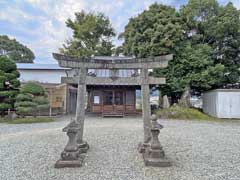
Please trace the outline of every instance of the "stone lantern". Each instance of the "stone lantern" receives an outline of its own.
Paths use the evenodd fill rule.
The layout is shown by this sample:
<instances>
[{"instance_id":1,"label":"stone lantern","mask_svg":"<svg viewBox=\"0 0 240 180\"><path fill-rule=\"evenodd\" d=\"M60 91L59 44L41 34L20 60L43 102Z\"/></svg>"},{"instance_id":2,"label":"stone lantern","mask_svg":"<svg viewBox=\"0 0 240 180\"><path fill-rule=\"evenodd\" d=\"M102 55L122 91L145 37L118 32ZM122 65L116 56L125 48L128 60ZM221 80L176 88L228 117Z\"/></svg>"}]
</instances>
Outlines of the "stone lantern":
<instances>
[{"instance_id":1,"label":"stone lantern","mask_svg":"<svg viewBox=\"0 0 240 180\"><path fill-rule=\"evenodd\" d=\"M77 122L73 121L71 121L64 129L63 127L63 132L67 132L66 133L69 139L67 144L64 149L64 150L61 154L61 159L56 162L55 167L55 168L72 167L81 167L83 162L84 156L83 152L84 154L88 150L89 146L88 146L84 149L77 144L77 134L80 128L79 124Z\"/></svg>"},{"instance_id":2,"label":"stone lantern","mask_svg":"<svg viewBox=\"0 0 240 180\"><path fill-rule=\"evenodd\" d=\"M165 157L165 154L163 149L161 145L158 137L160 133L160 129L164 128L163 127L162 125L157 122L157 117L156 115L152 115L151 118L152 124L151 133L152 137L150 143L145 149L146 150L142 152L145 165L147 166L162 167L166 167L171 166L171 162Z\"/></svg>"}]
</instances>

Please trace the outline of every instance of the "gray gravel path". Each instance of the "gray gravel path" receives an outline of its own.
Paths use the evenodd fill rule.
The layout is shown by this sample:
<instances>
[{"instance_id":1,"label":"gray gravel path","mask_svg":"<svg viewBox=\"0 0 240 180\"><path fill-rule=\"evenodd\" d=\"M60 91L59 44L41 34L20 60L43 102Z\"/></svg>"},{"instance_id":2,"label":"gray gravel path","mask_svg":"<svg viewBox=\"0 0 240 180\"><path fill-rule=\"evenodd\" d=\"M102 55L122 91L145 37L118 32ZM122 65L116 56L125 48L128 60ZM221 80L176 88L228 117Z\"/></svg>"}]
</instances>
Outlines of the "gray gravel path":
<instances>
[{"instance_id":1,"label":"gray gravel path","mask_svg":"<svg viewBox=\"0 0 240 180\"><path fill-rule=\"evenodd\" d=\"M85 138L91 146L86 158L84 167L73 169L69 168L61 169L54 169L53 167L67 141L66 135L60 131L67 124L68 116L63 120L59 120L58 122L39 124L18 125L0 124L0 180L105 180L209 180L240 180L240 121L218 122L208 122L173 120L160 120L164 127L161 134L161 142L164 148L166 155L173 161L173 166L169 168L152 168L144 166L141 155L136 152L137 145L142 139L142 123L141 118L108 118L104 119L100 118L86 118Z\"/></svg>"}]
</instances>

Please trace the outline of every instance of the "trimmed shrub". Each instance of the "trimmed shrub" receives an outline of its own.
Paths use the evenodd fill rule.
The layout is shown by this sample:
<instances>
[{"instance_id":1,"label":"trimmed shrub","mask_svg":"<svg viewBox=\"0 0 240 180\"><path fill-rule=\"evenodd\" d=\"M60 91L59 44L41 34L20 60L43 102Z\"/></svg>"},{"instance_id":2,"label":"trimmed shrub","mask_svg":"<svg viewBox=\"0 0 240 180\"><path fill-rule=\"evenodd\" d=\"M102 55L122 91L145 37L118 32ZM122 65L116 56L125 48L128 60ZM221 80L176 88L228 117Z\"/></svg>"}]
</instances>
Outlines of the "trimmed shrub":
<instances>
[{"instance_id":1,"label":"trimmed shrub","mask_svg":"<svg viewBox=\"0 0 240 180\"><path fill-rule=\"evenodd\" d=\"M21 102L16 102L15 105L15 107L33 107L33 108L37 107L38 104L30 101L19 101Z\"/></svg>"},{"instance_id":2,"label":"trimmed shrub","mask_svg":"<svg viewBox=\"0 0 240 180\"><path fill-rule=\"evenodd\" d=\"M49 108L49 104L44 104L40 105L36 105L38 106L36 107L38 111L47 110Z\"/></svg>"},{"instance_id":3,"label":"trimmed shrub","mask_svg":"<svg viewBox=\"0 0 240 180\"><path fill-rule=\"evenodd\" d=\"M19 101L17 102L22 101L31 101L33 99L33 95L29 94L18 94L17 98L16 96L16 101Z\"/></svg>"},{"instance_id":4,"label":"trimmed shrub","mask_svg":"<svg viewBox=\"0 0 240 180\"><path fill-rule=\"evenodd\" d=\"M10 107L11 109L11 104L4 103L0 103L0 111L5 111L9 109Z\"/></svg>"},{"instance_id":5,"label":"trimmed shrub","mask_svg":"<svg viewBox=\"0 0 240 180\"><path fill-rule=\"evenodd\" d=\"M42 86L38 84L33 82L29 82L22 87L20 91L21 92L16 98L17 101L16 101L15 105L17 114L22 115L20 116L31 115L37 116L36 115L41 113L41 111L46 110L49 108L49 104L48 99L44 96L45 94L45 90Z\"/></svg>"},{"instance_id":6,"label":"trimmed shrub","mask_svg":"<svg viewBox=\"0 0 240 180\"><path fill-rule=\"evenodd\" d=\"M32 107L16 107L16 109L17 113L21 115L22 116L26 115L30 113L35 112L35 109Z\"/></svg>"},{"instance_id":7,"label":"trimmed shrub","mask_svg":"<svg viewBox=\"0 0 240 180\"><path fill-rule=\"evenodd\" d=\"M45 93L45 89L40 85L34 82L30 82L26 84L21 88L20 92L24 94L28 94L27 93L31 94L35 96L44 95Z\"/></svg>"},{"instance_id":8,"label":"trimmed shrub","mask_svg":"<svg viewBox=\"0 0 240 180\"><path fill-rule=\"evenodd\" d=\"M36 96L38 97L34 97L33 102L34 102L40 105L44 105L49 103L47 98L43 96Z\"/></svg>"},{"instance_id":9,"label":"trimmed shrub","mask_svg":"<svg viewBox=\"0 0 240 180\"><path fill-rule=\"evenodd\" d=\"M15 97L18 93L18 91L0 91L0 97Z\"/></svg>"}]
</instances>

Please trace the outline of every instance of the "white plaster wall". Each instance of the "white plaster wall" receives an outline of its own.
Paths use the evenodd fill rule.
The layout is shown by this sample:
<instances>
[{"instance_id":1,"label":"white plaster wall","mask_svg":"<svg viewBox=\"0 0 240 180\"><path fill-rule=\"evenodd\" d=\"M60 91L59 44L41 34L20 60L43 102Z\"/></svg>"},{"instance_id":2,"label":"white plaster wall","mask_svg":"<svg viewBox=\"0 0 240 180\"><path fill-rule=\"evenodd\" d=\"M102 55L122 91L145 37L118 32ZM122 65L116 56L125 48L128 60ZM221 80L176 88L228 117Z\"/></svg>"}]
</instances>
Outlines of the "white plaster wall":
<instances>
[{"instance_id":1,"label":"white plaster wall","mask_svg":"<svg viewBox=\"0 0 240 180\"><path fill-rule=\"evenodd\" d=\"M222 118L240 118L240 90L215 90L217 91L212 91L205 93L204 92L203 101L203 111L208 114L215 117Z\"/></svg>"},{"instance_id":2,"label":"white plaster wall","mask_svg":"<svg viewBox=\"0 0 240 180\"><path fill-rule=\"evenodd\" d=\"M66 74L64 70L42 70L24 69L18 69L18 70L20 74L20 78L19 78L21 82L33 81L37 81L41 83L49 83L60 84L61 82L61 78L62 76L66 77Z\"/></svg>"}]
</instances>

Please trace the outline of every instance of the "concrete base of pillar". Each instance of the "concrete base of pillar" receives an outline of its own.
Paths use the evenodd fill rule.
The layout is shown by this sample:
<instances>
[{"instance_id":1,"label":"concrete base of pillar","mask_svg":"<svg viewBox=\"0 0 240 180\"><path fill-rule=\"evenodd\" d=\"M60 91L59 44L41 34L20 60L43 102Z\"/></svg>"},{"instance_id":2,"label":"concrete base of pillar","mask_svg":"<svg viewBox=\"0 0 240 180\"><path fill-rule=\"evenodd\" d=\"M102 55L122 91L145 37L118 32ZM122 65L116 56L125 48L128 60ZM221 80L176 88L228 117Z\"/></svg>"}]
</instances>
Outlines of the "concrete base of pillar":
<instances>
[{"instance_id":1,"label":"concrete base of pillar","mask_svg":"<svg viewBox=\"0 0 240 180\"><path fill-rule=\"evenodd\" d=\"M159 167L168 167L173 165L171 163L168 159L164 158L155 158L145 157L147 156L143 154L143 156L144 162L146 166Z\"/></svg>"},{"instance_id":2,"label":"concrete base of pillar","mask_svg":"<svg viewBox=\"0 0 240 180\"><path fill-rule=\"evenodd\" d=\"M80 156L77 160L61 160L63 159L58 160L55 164L55 168L63 168L70 167L68 168L80 167L82 166L84 158L84 156Z\"/></svg>"},{"instance_id":3,"label":"concrete base of pillar","mask_svg":"<svg viewBox=\"0 0 240 180\"><path fill-rule=\"evenodd\" d=\"M157 155L155 158L153 154L155 152L151 152L154 150L150 150L151 148L150 149L150 144L148 143L139 143L138 148L138 152L142 154L144 162L146 166L159 167L167 167L172 166L172 164L165 156L164 151L156 153L160 155Z\"/></svg>"}]
</instances>

